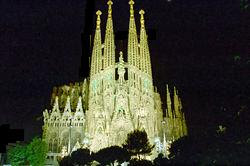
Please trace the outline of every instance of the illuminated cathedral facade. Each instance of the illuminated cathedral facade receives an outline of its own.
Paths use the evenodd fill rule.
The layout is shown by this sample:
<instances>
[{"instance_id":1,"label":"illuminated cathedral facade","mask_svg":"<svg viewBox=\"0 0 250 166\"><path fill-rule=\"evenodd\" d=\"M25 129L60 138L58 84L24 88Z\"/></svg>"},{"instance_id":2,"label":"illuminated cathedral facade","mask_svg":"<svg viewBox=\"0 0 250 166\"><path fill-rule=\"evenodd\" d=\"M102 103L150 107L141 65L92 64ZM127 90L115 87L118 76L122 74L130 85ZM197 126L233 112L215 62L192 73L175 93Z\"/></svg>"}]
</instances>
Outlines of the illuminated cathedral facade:
<instances>
[{"instance_id":1,"label":"illuminated cathedral facade","mask_svg":"<svg viewBox=\"0 0 250 166\"><path fill-rule=\"evenodd\" d=\"M168 143L187 134L187 130L185 117L182 111L182 106L178 91L174 87L170 94L170 88L166 85L166 102L167 108L163 111L161 97L153 83L152 71L149 48L144 20L144 11L140 9L140 27L139 38L137 31L135 21L135 13L133 8L134 0L129 0L130 11L127 52L127 61L124 60L123 50L118 50L119 55L116 55L116 51L112 16L112 1L108 0L108 14L107 18L104 42L101 37L101 11L97 11L96 27L92 50L90 74L83 82L78 82L58 87L54 87L51 99L51 109L43 111L44 120L43 133L43 138L48 144L50 153L55 154L66 155L79 148L86 147L95 152L103 148L115 145L122 145L127 138L127 134L136 129L145 130L151 144L155 144L154 152L167 154ZM120 58L116 62L116 57Z\"/></svg>"}]
</instances>

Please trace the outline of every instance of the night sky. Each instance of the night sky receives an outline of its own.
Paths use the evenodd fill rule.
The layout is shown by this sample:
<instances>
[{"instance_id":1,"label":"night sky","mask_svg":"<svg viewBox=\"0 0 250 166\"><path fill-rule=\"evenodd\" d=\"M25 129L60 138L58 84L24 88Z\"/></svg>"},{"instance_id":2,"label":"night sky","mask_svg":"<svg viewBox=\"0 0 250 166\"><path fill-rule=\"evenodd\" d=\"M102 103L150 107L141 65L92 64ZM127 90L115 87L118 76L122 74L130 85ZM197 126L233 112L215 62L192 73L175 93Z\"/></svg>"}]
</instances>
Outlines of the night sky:
<instances>
[{"instance_id":1,"label":"night sky","mask_svg":"<svg viewBox=\"0 0 250 166\"><path fill-rule=\"evenodd\" d=\"M219 120L218 112L213 112L213 106L229 102L231 98L237 95L248 96L249 87L250 45L250 28L249 24L250 16L249 8L244 8L241 1L221 0L139 0L135 2L137 29L139 33L139 9L145 9L146 28L155 30L157 38L149 41L150 47L154 81L162 95L162 99L165 100L165 84L176 85L182 96L190 128L197 126L208 125L210 121ZM88 72L87 67L83 66L84 71L79 74L79 69L88 59L87 55L83 55L82 36L85 26L86 0L27 0L23 1L17 0L2 0L0 4L0 93L0 124L7 123L13 128L25 128L25 139L27 140L41 133L42 121L42 111L48 107L51 93L53 86L57 86L80 80L82 77L86 77ZM128 0L114 0L113 11L114 31L128 31L129 9ZM102 27L105 28L107 13L106 0L96 0L95 10L102 9ZM93 19L95 24L95 15Z\"/></svg>"}]
</instances>

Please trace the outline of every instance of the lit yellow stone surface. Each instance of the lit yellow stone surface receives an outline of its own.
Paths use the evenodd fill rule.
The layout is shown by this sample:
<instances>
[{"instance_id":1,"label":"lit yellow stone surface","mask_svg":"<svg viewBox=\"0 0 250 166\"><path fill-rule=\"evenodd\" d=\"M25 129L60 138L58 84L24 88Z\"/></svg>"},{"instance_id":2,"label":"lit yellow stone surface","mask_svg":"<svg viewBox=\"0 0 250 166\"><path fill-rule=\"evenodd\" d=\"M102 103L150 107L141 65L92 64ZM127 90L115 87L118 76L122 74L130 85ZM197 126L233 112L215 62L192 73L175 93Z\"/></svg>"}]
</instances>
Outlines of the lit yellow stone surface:
<instances>
[{"instance_id":1,"label":"lit yellow stone surface","mask_svg":"<svg viewBox=\"0 0 250 166\"><path fill-rule=\"evenodd\" d=\"M115 145L121 145L125 140L128 133L136 129L144 129L147 133L151 144L155 144L156 147L153 153L161 152L167 155L171 142L187 134L187 128L180 98L175 87L172 98L168 85L166 89L167 101L166 117L163 116L162 101L157 89L153 84L150 55L145 25L144 16L145 12L142 10L139 12L141 16L140 20L141 24L140 31L140 36L138 40L134 14L134 0L129 0L130 10L127 62L123 61L123 53L116 55L112 15L112 1L108 0L108 15L105 33L104 43L102 43L101 36L101 11L97 11L96 29L95 34L91 59L90 77L82 82L54 88L52 93L51 102L53 106L51 110L45 110L43 113L44 118L43 137L48 143L50 152L65 155L80 147L88 147L92 151L97 151L105 147ZM114 62L116 56L120 57L118 62ZM125 75L129 76L126 79Z\"/></svg>"}]
</instances>

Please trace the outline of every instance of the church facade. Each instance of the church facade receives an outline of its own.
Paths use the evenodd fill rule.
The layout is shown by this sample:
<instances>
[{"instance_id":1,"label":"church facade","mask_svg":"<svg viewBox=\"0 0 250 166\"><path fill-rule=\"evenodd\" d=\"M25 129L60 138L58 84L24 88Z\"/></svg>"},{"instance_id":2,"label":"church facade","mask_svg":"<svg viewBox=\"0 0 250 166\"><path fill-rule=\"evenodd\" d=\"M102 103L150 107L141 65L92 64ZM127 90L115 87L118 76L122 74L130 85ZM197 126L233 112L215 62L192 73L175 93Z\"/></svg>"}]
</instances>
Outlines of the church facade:
<instances>
[{"instance_id":1,"label":"church facade","mask_svg":"<svg viewBox=\"0 0 250 166\"><path fill-rule=\"evenodd\" d=\"M166 85L166 102L167 108L163 111L161 97L153 83L152 69L151 65L150 54L145 25L144 16L145 12L140 9L140 23L139 38L137 31L135 21L134 0L129 1L130 11L127 52L127 61L124 60L123 50L119 50L119 55L116 54L112 14L112 1L108 0L108 14L106 24L105 37L103 43L101 32L101 11L96 12L97 17L95 33L91 58L91 65L89 78L87 78L82 82L78 82L58 87L54 87L51 99L51 109L46 109L43 113L44 120L43 131L43 139L49 144L49 152L55 154L66 155L79 148L86 147L95 152L103 148L114 145L122 145L127 138L127 134L136 129L145 130L151 143L156 145L155 152L167 153L168 143L181 137L187 134L187 130L185 118L182 108L181 100L175 87L172 90ZM116 62L116 57L120 58Z\"/></svg>"}]
</instances>

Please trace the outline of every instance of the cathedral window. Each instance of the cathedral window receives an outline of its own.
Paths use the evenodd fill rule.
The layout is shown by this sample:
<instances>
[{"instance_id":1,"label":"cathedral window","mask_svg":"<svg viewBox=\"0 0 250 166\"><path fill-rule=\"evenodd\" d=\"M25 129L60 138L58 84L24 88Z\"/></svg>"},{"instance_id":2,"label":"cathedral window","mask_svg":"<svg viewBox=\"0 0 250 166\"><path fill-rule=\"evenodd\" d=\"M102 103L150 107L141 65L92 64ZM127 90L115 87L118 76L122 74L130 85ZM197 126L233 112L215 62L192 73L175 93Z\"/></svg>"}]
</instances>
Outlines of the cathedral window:
<instances>
[{"instance_id":1,"label":"cathedral window","mask_svg":"<svg viewBox=\"0 0 250 166\"><path fill-rule=\"evenodd\" d=\"M49 145L49 151L52 152L52 144L53 146L52 141L49 141L48 147Z\"/></svg>"}]
</instances>

